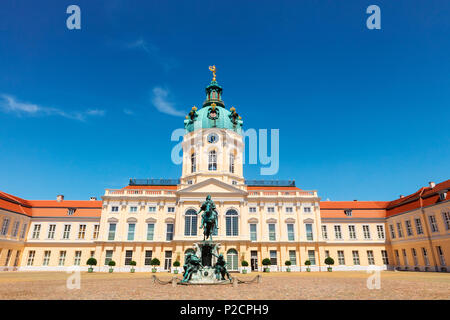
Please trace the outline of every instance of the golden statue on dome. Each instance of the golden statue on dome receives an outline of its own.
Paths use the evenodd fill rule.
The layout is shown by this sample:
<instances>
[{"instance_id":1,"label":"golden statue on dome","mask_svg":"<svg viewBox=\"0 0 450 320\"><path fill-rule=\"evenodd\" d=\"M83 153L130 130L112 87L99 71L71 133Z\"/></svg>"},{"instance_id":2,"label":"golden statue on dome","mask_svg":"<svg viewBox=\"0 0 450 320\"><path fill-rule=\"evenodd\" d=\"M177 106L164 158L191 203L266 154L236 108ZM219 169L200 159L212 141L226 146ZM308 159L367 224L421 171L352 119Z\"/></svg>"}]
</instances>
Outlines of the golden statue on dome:
<instances>
[{"instance_id":1,"label":"golden statue on dome","mask_svg":"<svg viewBox=\"0 0 450 320\"><path fill-rule=\"evenodd\" d=\"M213 73L213 77L212 81L216 81L216 68L214 64L213 66L209 66L209 70Z\"/></svg>"}]
</instances>

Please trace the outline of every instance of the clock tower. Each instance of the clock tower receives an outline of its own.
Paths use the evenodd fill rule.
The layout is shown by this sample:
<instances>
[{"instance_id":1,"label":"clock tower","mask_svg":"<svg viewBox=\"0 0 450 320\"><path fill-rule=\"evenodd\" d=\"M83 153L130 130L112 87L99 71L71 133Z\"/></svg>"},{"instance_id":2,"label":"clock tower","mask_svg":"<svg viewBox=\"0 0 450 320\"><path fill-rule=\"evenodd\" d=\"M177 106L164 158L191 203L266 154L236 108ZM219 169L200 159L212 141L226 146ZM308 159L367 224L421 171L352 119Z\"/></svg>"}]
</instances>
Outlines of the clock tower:
<instances>
[{"instance_id":1,"label":"clock tower","mask_svg":"<svg viewBox=\"0 0 450 320\"><path fill-rule=\"evenodd\" d=\"M183 152L183 164L181 182L182 185L195 184L210 178L214 178L226 183L237 186L244 186L243 167L243 154L244 146L242 132L243 121L234 107L226 109L225 104L222 99L222 94L223 90L216 80L216 66L208 67L213 74L213 78L210 83L206 88L206 98L201 108L193 107L184 121L185 133L182 144Z\"/></svg>"}]
</instances>

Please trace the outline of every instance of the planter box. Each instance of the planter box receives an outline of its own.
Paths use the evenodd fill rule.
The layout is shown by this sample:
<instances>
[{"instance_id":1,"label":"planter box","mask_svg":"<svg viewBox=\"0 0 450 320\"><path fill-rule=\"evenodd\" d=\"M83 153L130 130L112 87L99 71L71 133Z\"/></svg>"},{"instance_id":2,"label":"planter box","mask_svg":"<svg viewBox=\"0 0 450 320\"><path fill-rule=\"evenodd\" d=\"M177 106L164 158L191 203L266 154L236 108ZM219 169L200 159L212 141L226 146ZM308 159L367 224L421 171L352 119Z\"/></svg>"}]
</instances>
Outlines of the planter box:
<instances>
[{"instance_id":1,"label":"planter box","mask_svg":"<svg viewBox=\"0 0 450 320\"><path fill-rule=\"evenodd\" d=\"M239 272L244 274L249 273L251 273L251 267L247 266L248 267L239 267Z\"/></svg>"},{"instance_id":2,"label":"planter box","mask_svg":"<svg viewBox=\"0 0 450 320\"><path fill-rule=\"evenodd\" d=\"M112 273L113 272L113 268L110 268L109 271L109 273Z\"/></svg>"}]
</instances>

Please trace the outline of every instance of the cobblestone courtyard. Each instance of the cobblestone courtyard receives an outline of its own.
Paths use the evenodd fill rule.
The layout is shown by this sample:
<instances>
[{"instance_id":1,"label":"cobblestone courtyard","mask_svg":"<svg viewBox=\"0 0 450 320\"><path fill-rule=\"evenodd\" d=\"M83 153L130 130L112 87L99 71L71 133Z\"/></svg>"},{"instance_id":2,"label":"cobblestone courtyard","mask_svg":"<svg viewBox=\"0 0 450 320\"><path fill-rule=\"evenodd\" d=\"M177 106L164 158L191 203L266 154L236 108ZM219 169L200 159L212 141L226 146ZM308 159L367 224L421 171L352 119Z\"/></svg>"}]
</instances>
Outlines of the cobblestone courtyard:
<instances>
[{"instance_id":1,"label":"cobblestone courtyard","mask_svg":"<svg viewBox=\"0 0 450 320\"><path fill-rule=\"evenodd\" d=\"M165 300L174 299L206 299L213 297L220 300L237 299L413 299L450 299L450 273L389 272L381 272L381 288L369 290L366 285L369 274L362 272L278 273L262 274L262 283L240 284L235 288L231 285L211 286L178 286L174 288L171 284L163 285L153 282L151 273L81 273L81 288L69 290L66 285L69 274L62 272L0 272L0 299L55 299L59 300L70 299L161 299ZM257 273L247 274L232 274L241 280L249 280L254 278ZM158 272L157 276L162 280L170 280L172 275Z\"/></svg>"}]
</instances>

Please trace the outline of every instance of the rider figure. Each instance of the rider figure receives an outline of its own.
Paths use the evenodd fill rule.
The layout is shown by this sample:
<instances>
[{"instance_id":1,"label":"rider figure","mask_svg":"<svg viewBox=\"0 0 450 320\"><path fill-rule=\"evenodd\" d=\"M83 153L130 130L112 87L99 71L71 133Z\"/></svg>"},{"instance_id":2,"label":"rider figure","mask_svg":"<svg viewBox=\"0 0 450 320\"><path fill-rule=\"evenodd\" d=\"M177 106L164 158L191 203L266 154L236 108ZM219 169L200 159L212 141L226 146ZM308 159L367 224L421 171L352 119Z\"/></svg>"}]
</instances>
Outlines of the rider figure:
<instances>
[{"instance_id":1,"label":"rider figure","mask_svg":"<svg viewBox=\"0 0 450 320\"><path fill-rule=\"evenodd\" d=\"M201 211L205 211L202 215L201 225L200 228L204 227L208 219L207 215L208 211L212 216L214 220L215 224L215 228L219 229L218 228L218 216L214 202L211 200L211 196L207 194L206 200L201 206L200 211L199 209L198 215Z\"/></svg>"}]
</instances>

